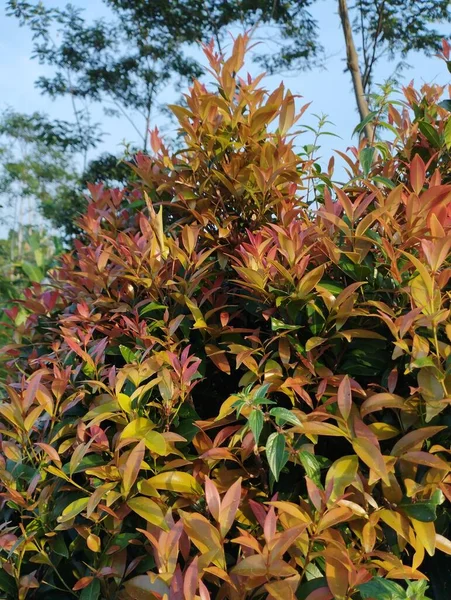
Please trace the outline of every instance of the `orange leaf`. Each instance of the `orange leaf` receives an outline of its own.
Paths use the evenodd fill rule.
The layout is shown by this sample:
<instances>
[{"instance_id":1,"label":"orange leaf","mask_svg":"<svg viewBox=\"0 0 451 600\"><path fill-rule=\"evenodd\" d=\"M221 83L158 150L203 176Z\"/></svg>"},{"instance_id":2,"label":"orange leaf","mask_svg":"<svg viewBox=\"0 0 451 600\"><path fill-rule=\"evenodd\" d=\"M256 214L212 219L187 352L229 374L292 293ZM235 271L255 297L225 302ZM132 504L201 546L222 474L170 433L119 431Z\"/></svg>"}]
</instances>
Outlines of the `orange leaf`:
<instances>
[{"instance_id":1,"label":"orange leaf","mask_svg":"<svg viewBox=\"0 0 451 600\"><path fill-rule=\"evenodd\" d=\"M325 574L329 588L332 593L335 600L345 600L347 596L348 584L348 572L345 566L338 561L328 557L326 560Z\"/></svg>"},{"instance_id":2,"label":"orange leaf","mask_svg":"<svg viewBox=\"0 0 451 600\"><path fill-rule=\"evenodd\" d=\"M368 440L364 438L361 438L352 440L352 444L355 452L362 461L375 472L377 476L381 478L386 485L390 485L387 469L384 459L379 449Z\"/></svg>"},{"instance_id":3,"label":"orange leaf","mask_svg":"<svg viewBox=\"0 0 451 600\"><path fill-rule=\"evenodd\" d=\"M123 485L125 493L128 494L135 482L141 468L145 453L145 440L143 439L131 450L124 466L123 481Z\"/></svg>"},{"instance_id":4,"label":"orange leaf","mask_svg":"<svg viewBox=\"0 0 451 600\"><path fill-rule=\"evenodd\" d=\"M351 411L352 403L352 395L350 383L348 375L345 375L340 384L338 390L337 398L338 406L342 415L345 420L347 420Z\"/></svg>"},{"instance_id":5,"label":"orange leaf","mask_svg":"<svg viewBox=\"0 0 451 600\"><path fill-rule=\"evenodd\" d=\"M218 522L219 522L221 535L224 538L232 525L241 499L241 476L229 489L225 495L221 503Z\"/></svg>"}]
</instances>

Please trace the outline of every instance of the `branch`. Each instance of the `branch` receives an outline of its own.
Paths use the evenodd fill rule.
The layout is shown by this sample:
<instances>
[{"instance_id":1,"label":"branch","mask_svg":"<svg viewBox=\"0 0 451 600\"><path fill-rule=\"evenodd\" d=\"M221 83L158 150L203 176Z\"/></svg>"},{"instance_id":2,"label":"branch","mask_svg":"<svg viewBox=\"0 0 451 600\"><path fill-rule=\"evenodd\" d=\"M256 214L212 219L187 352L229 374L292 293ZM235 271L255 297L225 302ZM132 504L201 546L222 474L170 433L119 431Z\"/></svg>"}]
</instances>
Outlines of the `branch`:
<instances>
[{"instance_id":1,"label":"branch","mask_svg":"<svg viewBox=\"0 0 451 600\"><path fill-rule=\"evenodd\" d=\"M346 46L347 66L351 74L356 101L361 121L363 121L369 114L369 107L364 90L357 52L355 47L348 9L346 0L338 0L339 10L339 14L342 25ZM365 134L369 141L373 138L373 126L368 122L364 129Z\"/></svg>"}]
</instances>

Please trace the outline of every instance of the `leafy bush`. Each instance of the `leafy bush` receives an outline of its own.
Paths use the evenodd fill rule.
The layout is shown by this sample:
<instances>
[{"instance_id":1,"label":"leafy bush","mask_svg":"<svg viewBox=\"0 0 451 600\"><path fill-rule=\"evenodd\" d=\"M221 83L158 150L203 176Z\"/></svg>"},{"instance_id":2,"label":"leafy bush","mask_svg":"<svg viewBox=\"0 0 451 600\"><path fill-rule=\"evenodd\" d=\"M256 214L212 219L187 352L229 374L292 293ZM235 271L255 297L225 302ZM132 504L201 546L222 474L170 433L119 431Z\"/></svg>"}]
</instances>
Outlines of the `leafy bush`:
<instances>
[{"instance_id":1,"label":"leafy bush","mask_svg":"<svg viewBox=\"0 0 451 600\"><path fill-rule=\"evenodd\" d=\"M143 184L129 192L90 186L92 200L81 223L86 237L63 259L48 288L35 285L26 292L27 321L16 327L19 344L8 348L10 374L1 406L0 492L2 507L0 587L7 598L152 599L304 599L425 598L427 583L422 569L428 556L451 554L446 506L451 498L450 460L451 324L449 305L451 202L449 139L450 122L447 104L439 105L442 87L406 88L403 105L382 103L374 122L391 131L392 141L363 142L344 156L351 179L346 185L333 184L333 162L324 173L314 161L296 154L292 129L298 118L293 95L282 86L271 94L258 87L260 79L238 79L248 39L238 37L231 57L224 63L209 46L205 49L218 87L213 92L195 81L183 106L174 107L185 147L172 156L154 131L151 136L153 156L137 155L133 168Z\"/></svg>"}]
</instances>

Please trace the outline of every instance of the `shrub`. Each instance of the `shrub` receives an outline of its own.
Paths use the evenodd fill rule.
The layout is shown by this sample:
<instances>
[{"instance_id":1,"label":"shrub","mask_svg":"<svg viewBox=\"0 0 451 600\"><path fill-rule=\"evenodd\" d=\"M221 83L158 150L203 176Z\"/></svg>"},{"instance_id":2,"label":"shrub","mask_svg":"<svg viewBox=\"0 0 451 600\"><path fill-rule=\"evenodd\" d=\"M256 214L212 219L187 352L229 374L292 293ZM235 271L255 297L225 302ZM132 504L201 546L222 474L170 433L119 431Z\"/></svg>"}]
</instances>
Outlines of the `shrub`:
<instances>
[{"instance_id":1,"label":"shrub","mask_svg":"<svg viewBox=\"0 0 451 600\"><path fill-rule=\"evenodd\" d=\"M449 304L451 204L448 104L438 105L442 87L406 88L403 105L383 103L373 117L392 134L393 140L364 142L344 156L351 177L348 184L333 183L333 162L324 173L313 160L296 154L292 129L298 118L293 95L282 86L271 94L258 87L261 79L239 78L248 39L238 37L231 57L223 62L210 46L205 49L218 87L213 92L195 81L183 106L174 107L185 147L172 155L154 130L151 137L153 156L138 155L133 167L142 184L129 191L90 186L91 202L81 222L85 237L63 258L48 287L32 286L22 304L30 316L16 331L17 344L6 349L10 374L0 408L1 434L0 474L2 511L0 587L8 599L142 599L344 599L425 597L424 556L451 552L446 504L451 498L449 417L451 336Z\"/></svg>"}]
</instances>

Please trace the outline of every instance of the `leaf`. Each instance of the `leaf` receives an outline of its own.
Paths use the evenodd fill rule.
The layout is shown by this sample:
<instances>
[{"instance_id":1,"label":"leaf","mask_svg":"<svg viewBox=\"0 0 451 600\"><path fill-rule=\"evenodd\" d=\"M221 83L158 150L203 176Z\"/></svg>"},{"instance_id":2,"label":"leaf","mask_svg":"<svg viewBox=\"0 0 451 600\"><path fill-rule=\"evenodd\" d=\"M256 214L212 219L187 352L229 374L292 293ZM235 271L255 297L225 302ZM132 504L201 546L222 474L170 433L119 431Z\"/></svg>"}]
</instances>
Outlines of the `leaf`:
<instances>
[{"instance_id":1,"label":"leaf","mask_svg":"<svg viewBox=\"0 0 451 600\"><path fill-rule=\"evenodd\" d=\"M403 588L399 584L381 577L373 577L373 579L366 583L358 585L357 588L363 600L369 599L374 600L374 599L381 600L406 600L406 595Z\"/></svg>"},{"instance_id":2,"label":"leaf","mask_svg":"<svg viewBox=\"0 0 451 600\"><path fill-rule=\"evenodd\" d=\"M268 438L266 445L266 454L270 468L275 480L278 481L280 473L288 459L288 454L285 450L285 439L283 434L274 432Z\"/></svg>"},{"instance_id":3,"label":"leaf","mask_svg":"<svg viewBox=\"0 0 451 600\"><path fill-rule=\"evenodd\" d=\"M445 144L448 151L451 147L451 118L449 118L445 126L444 134Z\"/></svg>"},{"instance_id":4,"label":"leaf","mask_svg":"<svg viewBox=\"0 0 451 600\"><path fill-rule=\"evenodd\" d=\"M162 434L156 431L149 431L145 436L143 440L147 449L152 452L161 456L166 456L168 452L166 440Z\"/></svg>"},{"instance_id":5,"label":"leaf","mask_svg":"<svg viewBox=\"0 0 451 600\"><path fill-rule=\"evenodd\" d=\"M296 415L291 411L285 408L281 407L278 407L271 409L269 415L274 416L278 425L283 425L287 423L297 426L302 425L302 423Z\"/></svg>"},{"instance_id":6,"label":"leaf","mask_svg":"<svg viewBox=\"0 0 451 600\"><path fill-rule=\"evenodd\" d=\"M318 337L313 337L306 341L305 348L307 352L308 352L317 347L321 345L328 340L326 339L328 338Z\"/></svg>"},{"instance_id":7,"label":"leaf","mask_svg":"<svg viewBox=\"0 0 451 600\"><path fill-rule=\"evenodd\" d=\"M429 522L419 521L413 518L410 519L416 534L420 540L426 551L430 556L433 556L435 552L436 542L436 534L435 527L433 522Z\"/></svg>"},{"instance_id":8,"label":"leaf","mask_svg":"<svg viewBox=\"0 0 451 600\"><path fill-rule=\"evenodd\" d=\"M340 383L338 390L337 398L338 406L342 415L345 420L347 420L350 414L352 406L352 395L350 381L347 374Z\"/></svg>"},{"instance_id":9,"label":"leaf","mask_svg":"<svg viewBox=\"0 0 451 600\"><path fill-rule=\"evenodd\" d=\"M233 568L231 572L235 575L245 576L250 577L255 577L264 576L267 571L267 566L266 561L263 555L258 554L256 555L252 555L242 560Z\"/></svg>"},{"instance_id":10,"label":"leaf","mask_svg":"<svg viewBox=\"0 0 451 600\"><path fill-rule=\"evenodd\" d=\"M119 345L119 349L124 360L129 364L134 363L137 361L137 357L134 352L130 349L123 345Z\"/></svg>"},{"instance_id":11,"label":"leaf","mask_svg":"<svg viewBox=\"0 0 451 600\"><path fill-rule=\"evenodd\" d=\"M206 501L208 509L215 520L219 522L220 509L221 503L219 493L216 486L210 478L206 475L205 482L205 491Z\"/></svg>"},{"instance_id":12,"label":"leaf","mask_svg":"<svg viewBox=\"0 0 451 600\"><path fill-rule=\"evenodd\" d=\"M436 504L431 501L419 501L413 502L405 498L398 506L398 508L402 509L408 516L418 521L425 522L431 522L435 521L436 517Z\"/></svg>"},{"instance_id":13,"label":"leaf","mask_svg":"<svg viewBox=\"0 0 451 600\"><path fill-rule=\"evenodd\" d=\"M99 537L97 535L90 533L87 538L86 541L88 547L91 551L96 552L100 552L101 548L101 541Z\"/></svg>"},{"instance_id":14,"label":"leaf","mask_svg":"<svg viewBox=\"0 0 451 600\"><path fill-rule=\"evenodd\" d=\"M241 500L241 476L228 490L222 500L220 508L218 521L220 526L220 533L224 539L232 525Z\"/></svg>"},{"instance_id":15,"label":"leaf","mask_svg":"<svg viewBox=\"0 0 451 600\"><path fill-rule=\"evenodd\" d=\"M169 528L165 520L164 515L160 507L152 499L142 496L136 496L128 501L127 504L129 508L150 523L166 531L170 529Z\"/></svg>"},{"instance_id":16,"label":"leaf","mask_svg":"<svg viewBox=\"0 0 451 600\"><path fill-rule=\"evenodd\" d=\"M446 99L438 103L438 106L447 110L450 112L451 112L451 101L450 99Z\"/></svg>"},{"instance_id":17,"label":"leaf","mask_svg":"<svg viewBox=\"0 0 451 600\"><path fill-rule=\"evenodd\" d=\"M355 482L358 468L358 457L354 455L342 457L336 460L329 469L326 476L325 484L326 488L333 479L333 485L330 497L330 501L333 502L339 497L343 495L348 486Z\"/></svg>"},{"instance_id":18,"label":"leaf","mask_svg":"<svg viewBox=\"0 0 451 600\"><path fill-rule=\"evenodd\" d=\"M443 536L439 534L436 534L436 548L445 553L451 555L451 541Z\"/></svg>"},{"instance_id":19,"label":"leaf","mask_svg":"<svg viewBox=\"0 0 451 600\"><path fill-rule=\"evenodd\" d=\"M123 485L125 493L127 495L135 482L141 468L145 453L145 443L142 439L130 452L124 467L123 478Z\"/></svg>"},{"instance_id":20,"label":"leaf","mask_svg":"<svg viewBox=\"0 0 451 600\"><path fill-rule=\"evenodd\" d=\"M418 126L421 132L426 138L431 145L435 148L440 148L442 144L440 136L437 130L429 123L425 121L420 121Z\"/></svg>"},{"instance_id":21,"label":"leaf","mask_svg":"<svg viewBox=\"0 0 451 600\"><path fill-rule=\"evenodd\" d=\"M185 531L188 536L202 554L208 554L212 563L220 568L225 569L226 567L222 540L218 530L202 515L194 513L190 514L183 511L179 511L182 518Z\"/></svg>"},{"instance_id":22,"label":"leaf","mask_svg":"<svg viewBox=\"0 0 451 600\"><path fill-rule=\"evenodd\" d=\"M318 459L313 453L306 450L302 450L298 452L298 456L308 478L312 480L316 485L321 486L321 464Z\"/></svg>"},{"instance_id":23,"label":"leaf","mask_svg":"<svg viewBox=\"0 0 451 600\"><path fill-rule=\"evenodd\" d=\"M81 498L74 501L69 504L62 512L61 516L58 517L57 520L59 523L63 523L73 519L81 512L86 509L89 499L89 497L84 497L86 498Z\"/></svg>"},{"instance_id":24,"label":"leaf","mask_svg":"<svg viewBox=\"0 0 451 600\"><path fill-rule=\"evenodd\" d=\"M372 167L375 150L375 147L367 147L362 149L360 153L360 161L364 177L368 177L368 175Z\"/></svg>"},{"instance_id":25,"label":"leaf","mask_svg":"<svg viewBox=\"0 0 451 600\"><path fill-rule=\"evenodd\" d=\"M445 471L447 472L451 470L451 466L443 460L436 455L421 451L411 451L402 455L400 459L417 464L424 465L433 468Z\"/></svg>"},{"instance_id":26,"label":"leaf","mask_svg":"<svg viewBox=\"0 0 451 600\"><path fill-rule=\"evenodd\" d=\"M282 105L279 117L279 126L278 126L280 135L285 135L289 131L293 124L295 119L295 100L293 95L288 90L286 97Z\"/></svg>"},{"instance_id":27,"label":"leaf","mask_svg":"<svg viewBox=\"0 0 451 600\"><path fill-rule=\"evenodd\" d=\"M379 449L368 440L364 438L352 439L352 443L354 450L360 459L377 474L377 476L381 478L386 485L390 485L388 474L385 462Z\"/></svg>"},{"instance_id":28,"label":"leaf","mask_svg":"<svg viewBox=\"0 0 451 600\"><path fill-rule=\"evenodd\" d=\"M169 597L169 588L163 580L154 574L146 575L139 575L125 582L123 586L128 598L132 600L157 600L165 597Z\"/></svg>"},{"instance_id":29,"label":"leaf","mask_svg":"<svg viewBox=\"0 0 451 600\"><path fill-rule=\"evenodd\" d=\"M14 598L18 597L17 588L14 579L9 575L6 572L2 567L0 570L0 590L6 592L10 597Z\"/></svg>"},{"instance_id":30,"label":"leaf","mask_svg":"<svg viewBox=\"0 0 451 600\"><path fill-rule=\"evenodd\" d=\"M37 266L27 261L20 262L21 269L23 270L25 274L31 282L35 282L40 283L44 279L44 275L41 269Z\"/></svg>"},{"instance_id":31,"label":"leaf","mask_svg":"<svg viewBox=\"0 0 451 600\"><path fill-rule=\"evenodd\" d=\"M326 556L326 560L325 573L329 588L332 593L335 600L344 600L347 598L348 582L348 572L346 566L339 561Z\"/></svg>"},{"instance_id":32,"label":"leaf","mask_svg":"<svg viewBox=\"0 0 451 600\"><path fill-rule=\"evenodd\" d=\"M366 416L366 415L383 409L384 408L391 408L404 409L406 404L405 400L400 396L388 393L379 393L373 395L369 398L362 404L360 412L362 417Z\"/></svg>"},{"instance_id":33,"label":"leaf","mask_svg":"<svg viewBox=\"0 0 451 600\"><path fill-rule=\"evenodd\" d=\"M81 591L80 596L79 595L80 600L96 600L100 597L101 587L99 579L93 579L89 585Z\"/></svg>"},{"instance_id":34,"label":"leaf","mask_svg":"<svg viewBox=\"0 0 451 600\"><path fill-rule=\"evenodd\" d=\"M370 111L368 114L355 128L352 135L354 135L363 131L366 125L372 121L377 115L378 117L378 112L376 111Z\"/></svg>"},{"instance_id":35,"label":"leaf","mask_svg":"<svg viewBox=\"0 0 451 600\"><path fill-rule=\"evenodd\" d=\"M263 427L264 419L263 412L255 407L249 416L248 421L249 428L250 428L254 438L255 444L258 445L259 438Z\"/></svg>"},{"instance_id":36,"label":"leaf","mask_svg":"<svg viewBox=\"0 0 451 600\"><path fill-rule=\"evenodd\" d=\"M121 439L134 438L140 440L144 438L148 432L155 428L155 424L148 419L143 417L139 417L131 422L122 430L121 435Z\"/></svg>"},{"instance_id":37,"label":"leaf","mask_svg":"<svg viewBox=\"0 0 451 600\"><path fill-rule=\"evenodd\" d=\"M431 437L435 435L446 428L446 426L438 426L426 427L412 431L403 436L393 447L391 453L394 456L399 456Z\"/></svg>"},{"instance_id":38,"label":"leaf","mask_svg":"<svg viewBox=\"0 0 451 600\"><path fill-rule=\"evenodd\" d=\"M163 472L151 478L147 481L152 487L158 490L166 490L183 494L203 495L203 489L191 474L179 471L166 471L168 472Z\"/></svg>"}]
</instances>

